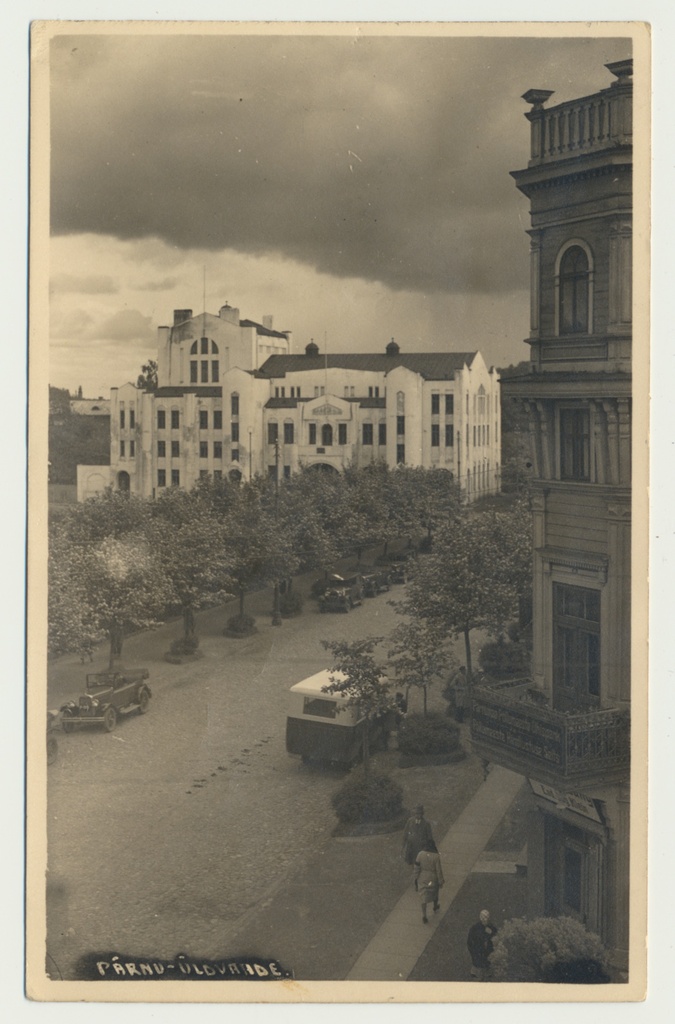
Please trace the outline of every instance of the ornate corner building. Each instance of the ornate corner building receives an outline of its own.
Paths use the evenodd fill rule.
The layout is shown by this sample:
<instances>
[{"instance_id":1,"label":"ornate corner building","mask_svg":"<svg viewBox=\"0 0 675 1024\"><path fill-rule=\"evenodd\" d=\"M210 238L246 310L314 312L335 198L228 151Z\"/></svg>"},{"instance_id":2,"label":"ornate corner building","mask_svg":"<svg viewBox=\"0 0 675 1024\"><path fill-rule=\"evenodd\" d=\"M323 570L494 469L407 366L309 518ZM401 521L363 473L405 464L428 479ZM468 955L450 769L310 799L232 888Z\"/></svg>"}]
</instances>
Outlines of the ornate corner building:
<instances>
[{"instance_id":1,"label":"ornate corner building","mask_svg":"<svg viewBox=\"0 0 675 1024\"><path fill-rule=\"evenodd\" d=\"M630 711L631 373L632 60L605 65L616 80L597 94L546 108L551 92L531 89L523 97L530 106L531 154L527 168L512 172L517 187L531 202L531 276L530 373L503 382L503 401L522 402L527 409L534 469L533 524L533 637L532 680L513 688L476 689L472 725L473 745L480 755L528 777L537 808L530 820L527 846L531 915L574 915L605 940L619 969L627 969L629 888L629 717Z\"/></svg>"}]
</instances>

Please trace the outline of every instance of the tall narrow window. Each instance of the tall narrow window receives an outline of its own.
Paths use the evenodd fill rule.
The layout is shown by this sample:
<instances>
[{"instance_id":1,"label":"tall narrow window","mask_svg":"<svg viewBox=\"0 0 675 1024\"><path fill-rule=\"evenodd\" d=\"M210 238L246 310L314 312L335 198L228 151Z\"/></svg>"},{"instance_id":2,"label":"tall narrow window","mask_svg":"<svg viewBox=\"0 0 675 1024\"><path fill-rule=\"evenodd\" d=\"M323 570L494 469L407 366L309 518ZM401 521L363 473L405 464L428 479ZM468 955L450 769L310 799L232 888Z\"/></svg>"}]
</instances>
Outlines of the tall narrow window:
<instances>
[{"instance_id":1,"label":"tall narrow window","mask_svg":"<svg viewBox=\"0 0 675 1024\"><path fill-rule=\"evenodd\" d=\"M174 468L171 472L171 485L176 487L180 486L180 471Z\"/></svg>"},{"instance_id":2,"label":"tall narrow window","mask_svg":"<svg viewBox=\"0 0 675 1024\"><path fill-rule=\"evenodd\" d=\"M120 410L119 416L120 424L120 428L123 429L125 428L125 411L122 407Z\"/></svg>"},{"instance_id":3,"label":"tall narrow window","mask_svg":"<svg viewBox=\"0 0 675 1024\"><path fill-rule=\"evenodd\" d=\"M589 328L589 266L587 253L579 246L571 246L565 253L560 264L559 287L559 324L560 334L587 333Z\"/></svg>"},{"instance_id":4,"label":"tall narrow window","mask_svg":"<svg viewBox=\"0 0 675 1024\"><path fill-rule=\"evenodd\" d=\"M199 426L200 430L204 430L208 429L208 410L199 410Z\"/></svg>"},{"instance_id":5,"label":"tall narrow window","mask_svg":"<svg viewBox=\"0 0 675 1024\"><path fill-rule=\"evenodd\" d=\"M397 427L397 436L405 436L405 416L399 414L396 419Z\"/></svg>"},{"instance_id":6,"label":"tall narrow window","mask_svg":"<svg viewBox=\"0 0 675 1024\"><path fill-rule=\"evenodd\" d=\"M157 409L157 429L160 430L165 429L166 425L166 415L165 410L161 409Z\"/></svg>"},{"instance_id":7,"label":"tall narrow window","mask_svg":"<svg viewBox=\"0 0 675 1024\"><path fill-rule=\"evenodd\" d=\"M332 446L333 442L333 427L329 424L323 424L321 432L322 442L322 446L327 447Z\"/></svg>"},{"instance_id":8,"label":"tall narrow window","mask_svg":"<svg viewBox=\"0 0 675 1024\"><path fill-rule=\"evenodd\" d=\"M157 473L157 483L158 487L166 487L166 469L159 469Z\"/></svg>"},{"instance_id":9,"label":"tall narrow window","mask_svg":"<svg viewBox=\"0 0 675 1024\"><path fill-rule=\"evenodd\" d=\"M178 429L180 424L180 415L179 410L173 409L175 410L171 410L171 429Z\"/></svg>"},{"instance_id":10,"label":"tall narrow window","mask_svg":"<svg viewBox=\"0 0 675 1024\"><path fill-rule=\"evenodd\" d=\"M135 429L135 412L134 408L130 408L129 413L129 424L131 430Z\"/></svg>"},{"instance_id":11,"label":"tall narrow window","mask_svg":"<svg viewBox=\"0 0 675 1024\"><path fill-rule=\"evenodd\" d=\"M347 444L347 423L338 423L338 444L342 446Z\"/></svg>"},{"instance_id":12,"label":"tall narrow window","mask_svg":"<svg viewBox=\"0 0 675 1024\"><path fill-rule=\"evenodd\" d=\"M445 425L445 443L446 447L452 447L454 443L454 431L453 424L449 423Z\"/></svg>"},{"instance_id":13,"label":"tall narrow window","mask_svg":"<svg viewBox=\"0 0 675 1024\"><path fill-rule=\"evenodd\" d=\"M291 422L284 422L284 444L290 445L294 444L294 424Z\"/></svg>"},{"instance_id":14,"label":"tall narrow window","mask_svg":"<svg viewBox=\"0 0 675 1024\"><path fill-rule=\"evenodd\" d=\"M431 395L431 415L438 415L440 411L440 396L437 392Z\"/></svg>"},{"instance_id":15,"label":"tall narrow window","mask_svg":"<svg viewBox=\"0 0 675 1024\"><path fill-rule=\"evenodd\" d=\"M236 393L231 393L231 415L235 416L239 415L239 395Z\"/></svg>"},{"instance_id":16,"label":"tall narrow window","mask_svg":"<svg viewBox=\"0 0 675 1024\"><path fill-rule=\"evenodd\" d=\"M201 383L208 383L209 378L208 373L209 365L207 360L201 360Z\"/></svg>"},{"instance_id":17,"label":"tall narrow window","mask_svg":"<svg viewBox=\"0 0 675 1024\"><path fill-rule=\"evenodd\" d=\"M213 426L214 430L222 430L222 410L214 410L213 417Z\"/></svg>"},{"instance_id":18,"label":"tall narrow window","mask_svg":"<svg viewBox=\"0 0 675 1024\"><path fill-rule=\"evenodd\" d=\"M431 429L431 443L432 447L438 447L440 443L440 429L439 424L432 424Z\"/></svg>"},{"instance_id":19,"label":"tall narrow window","mask_svg":"<svg viewBox=\"0 0 675 1024\"><path fill-rule=\"evenodd\" d=\"M560 479L577 480L590 480L590 418L588 409L561 409L560 414Z\"/></svg>"},{"instance_id":20,"label":"tall narrow window","mask_svg":"<svg viewBox=\"0 0 675 1024\"><path fill-rule=\"evenodd\" d=\"M386 422L380 422L378 425L378 442L380 446L386 446Z\"/></svg>"},{"instance_id":21,"label":"tall narrow window","mask_svg":"<svg viewBox=\"0 0 675 1024\"><path fill-rule=\"evenodd\" d=\"M171 458L179 458L180 454L180 447L178 441L171 441Z\"/></svg>"},{"instance_id":22,"label":"tall narrow window","mask_svg":"<svg viewBox=\"0 0 675 1024\"><path fill-rule=\"evenodd\" d=\"M554 618L553 671L554 698L558 706L572 708L599 701L600 693L600 592L592 589L554 583L553 592Z\"/></svg>"},{"instance_id":23,"label":"tall narrow window","mask_svg":"<svg viewBox=\"0 0 675 1024\"><path fill-rule=\"evenodd\" d=\"M236 443L240 441L239 428L239 422L233 421L231 424L231 438L232 442Z\"/></svg>"},{"instance_id":24,"label":"tall narrow window","mask_svg":"<svg viewBox=\"0 0 675 1024\"><path fill-rule=\"evenodd\" d=\"M316 445L317 433L317 427L316 423L309 423L308 428L308 441L309 445Z\"/></svg>"},{"instance_id":25,"label":"tall narrow window","mask_svg":"<svg viewBox=\"0 0 675 1024\"><path fill-rule=\"evenodd\" d=\"M275 422L269 422L268 425L268 444L275 444L278 440L278 424Z\"/></svg>"},{"instance_id":26,"label":"tall narrow window","mask_svg":"<svg viewBox=\"0 0 675 1024\"><path fill-rule=\"evenodd\" d=\"M396 449L396 456L397 464L405 464L405 444L397 444Z\"/></svg>"},{"instance_id":27,"label":"tall narrow window","mask_svg":"<svg viewBox=\"0 0 675 1024\"><path fill-rule=\"evenodd\" d=\"M214 441L213 444L213 455L214 459L218 460L222 459L222 441Z\"/></svg>"},{"instance_id":28,"label":"tall narrow window","mask_svg":"<svg viewBox=\"0 0 675 1024\"><path fill-rule=\"evenodd\" d=\"M157 443L157 454L158 458L166 458L166 442L163 440L159 440Z\"/></svg>"},{"instance_id":29,"label":"tall narrow window","mask_svg":"<svg viewBox=\"0 0 675 1024\"><path fill-rule=\"evenodd\" d=\"M197 360L190 360L190 383L198 383L198 364Z\"/></svg>"},{"instance_id":30,"label":"tall narrow window","mask_svg":"<svg viewBox=\"0 0 675 1024\"><path fill-rule=\"evenodd\" d=\"M199 444L199 458L208 458L208 442L202 440Z\"/></svg>"},{"instance_id":31,"label":"tall narrow window","mask_svg":"<svg viewBox=\"0 0 675 1024\"><path fill-rule=\"evenodd\" d=\"M454 395L446 394L445 397L445 415L454 415Z\"/></svg>"},{"instance_id":32,"label":"tall narrow window","mask_svg":"<svg viewBox=\"0 0 675 1024\"><path fill-rule=\"evenodd\" d=\"M373 445L373 423L364 423L362 426L362 445Z\"/></svg>"},{"instance_id":33,"label":"tall narrow window","mask_svg":"<svg viewBox=\"0 0 675 1024\"><path fill-rule=\"evenodd\" d=\"M211 360L212 372L212 381L217 383L219 380L219 360Z\"/></svg>"}]
</instances>

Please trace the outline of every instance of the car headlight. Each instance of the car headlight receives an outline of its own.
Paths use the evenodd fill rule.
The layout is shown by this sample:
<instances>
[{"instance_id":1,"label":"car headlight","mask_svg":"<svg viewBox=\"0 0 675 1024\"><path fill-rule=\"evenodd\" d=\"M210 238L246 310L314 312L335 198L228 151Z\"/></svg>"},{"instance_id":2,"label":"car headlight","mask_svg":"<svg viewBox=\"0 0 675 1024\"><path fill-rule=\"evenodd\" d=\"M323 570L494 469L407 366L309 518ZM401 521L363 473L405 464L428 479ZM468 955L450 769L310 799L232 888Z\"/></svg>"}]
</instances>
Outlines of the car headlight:
<instances>
[{"instance_id":1,"label":"car headlight","mask_svg":"<svg viewBox=\"0 0 675 1024\"><path fill-rule=\"evenodd\" d=\"M95 698L91 700L91 705L94 709L95 708L99 707L99 701Z\"/></svg>"}]
</instances>

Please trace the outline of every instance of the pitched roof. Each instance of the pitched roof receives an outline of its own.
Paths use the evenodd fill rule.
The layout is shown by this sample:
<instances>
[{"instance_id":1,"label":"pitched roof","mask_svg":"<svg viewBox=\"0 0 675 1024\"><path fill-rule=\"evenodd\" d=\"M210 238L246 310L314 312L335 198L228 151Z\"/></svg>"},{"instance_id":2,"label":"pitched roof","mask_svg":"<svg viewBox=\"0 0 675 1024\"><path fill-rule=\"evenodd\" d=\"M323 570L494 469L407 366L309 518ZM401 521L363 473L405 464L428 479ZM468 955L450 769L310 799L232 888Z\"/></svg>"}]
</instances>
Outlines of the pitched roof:
<instances>
[{"instance_id":1,"label":"pitched roof","mask_svg":"<svg viewBox=\"0 0 675 1024\"><path fill-rule=\"evenodd\" d=\"M257 335L281 338L287 340L287 335L286 333L267 328L260 324L249 319L244 319L239 321L240 326L245 327L255 327Z\"/></svg>"},{"instance_id":2,"label":"pitched roof","mask_svg":"<svg viewBox=\"0 0 675 1024\"><path fill-rule=\"evenodd\" d=\"M363 371L373 371L385 374L401 365L428 380L453 380L456 372L466 364L470 366L477 352L468 352L422 353L400 353L393 355L378 353L317 354L277 355L270 356L260 368L259 373L262 376L278 378L292 372L312 371L321 370L325 367Z\"/></svg>"}]
</instances>

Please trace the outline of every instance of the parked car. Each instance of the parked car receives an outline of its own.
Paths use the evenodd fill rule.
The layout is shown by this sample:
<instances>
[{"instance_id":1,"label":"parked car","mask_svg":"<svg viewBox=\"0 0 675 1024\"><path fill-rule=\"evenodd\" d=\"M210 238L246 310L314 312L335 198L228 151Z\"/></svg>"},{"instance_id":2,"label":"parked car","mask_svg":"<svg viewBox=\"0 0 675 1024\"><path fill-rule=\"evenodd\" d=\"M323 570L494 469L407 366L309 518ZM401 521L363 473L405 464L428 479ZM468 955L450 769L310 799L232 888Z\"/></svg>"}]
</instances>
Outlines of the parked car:
<instances>
[{"instance_id":1,"label":"parked car","mask_svg":"<svg viewBox=\"0 0 675 1024\"><path fill-rule=\"evenodd\" d=\"M363 580L361 574L353 574L352 576L344 577L333 575L329 577L326 590L319 598L319 610L323 613L330 611L343 611L347 613L354 607L363 603Z\"/></svg>"},{"instance_id":2,"label":"parked car","mask_svg":"<svg viewBox=\"0 0 675 1024\"><path fill-rule=\"evenodd\" d=\"M63 705L60 710L63 732L71 732L77 726L93 724L102 724L109 733L115 728L119 716L137 710L141 715L147 712L152 691L145 681L149 676L149 671L145 668L118 671L112 670L103 672L86 674L86 691L77 702L70 701Z\"/></svg>"},{"instance_id":3,"label":"parked car","mask_svg":"<svg viewBox=\"0 0 675 1024\"><path fill-rule=\"evenodd\" d=\"M410 578L410 574L415 561L414 556L406 554L399 556L393 556L391 563L388 569L390 583L405 583Z\"/></svg>"},{"instance_id":4,"label":"parked car","mask_svg":"<svg viewBox=\"0 0 675 1024\"><path fill-rule=\"evenodd\" d=\"M389 571L384 569L378 569L374 568L363 573L363 592L366 597L374 597L381 593L390 591L390 584Z\"/></svg>"},{"instance_id":5,"label":"parked car","mask_svg":"<svg viewBox=\"0 0 675 1024\"><path fill-rule=\"evenodd\" d=\"M354 706L348 706L347 698L339 693L328 693L324 689L333 679L343 677L340 672L335 672L325 669L291 686L286 729L286 748L289 754L299 754L303 762L311 762L352 767L362 758L363 734L367 724L365 719ZM381 743L383 735L383 723L380 717L369 722L369 740L373 749Z\"/></svg>"}]
</instances>

